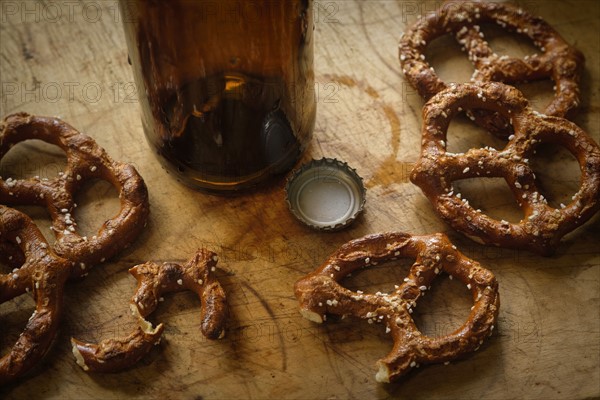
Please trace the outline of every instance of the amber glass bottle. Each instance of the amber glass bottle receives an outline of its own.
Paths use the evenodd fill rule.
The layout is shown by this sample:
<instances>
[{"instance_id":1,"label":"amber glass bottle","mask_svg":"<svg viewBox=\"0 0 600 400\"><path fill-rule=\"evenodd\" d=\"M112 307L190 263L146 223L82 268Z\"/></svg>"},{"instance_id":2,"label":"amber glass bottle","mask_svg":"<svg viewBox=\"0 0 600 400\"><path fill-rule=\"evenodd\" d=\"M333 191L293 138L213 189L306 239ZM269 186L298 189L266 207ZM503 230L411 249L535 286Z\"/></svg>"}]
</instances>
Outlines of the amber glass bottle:
<instances>
[{"instance_id":1,"label":"amber glass bottle","mask_svg":"<svg viewBox=\"0 0 600 400\"><path fill-rule=\"evenodd\" d=\"M269 0L259 1L237 0L120 0L120 6L129 53L141 104L143 128L149 143L166 169L183 182L195 188L218 192L230 192L252 187L290 169L310 141L316 114L313 61L313 0Z\"/></svg>"}]
</instances>

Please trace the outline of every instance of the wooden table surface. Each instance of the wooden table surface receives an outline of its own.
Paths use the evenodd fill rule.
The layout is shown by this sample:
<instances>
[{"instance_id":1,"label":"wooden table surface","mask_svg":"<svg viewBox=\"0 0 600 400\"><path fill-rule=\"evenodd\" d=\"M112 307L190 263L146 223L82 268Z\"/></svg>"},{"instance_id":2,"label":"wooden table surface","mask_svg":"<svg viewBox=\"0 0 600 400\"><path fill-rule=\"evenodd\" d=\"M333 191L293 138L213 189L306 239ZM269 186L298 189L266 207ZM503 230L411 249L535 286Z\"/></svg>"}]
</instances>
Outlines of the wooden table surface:
<instances>
[{"instance_id":1,"label":"wooden table surface","mask_svg":"<svg viewBox=\"0 0 600 400\"><path fill-rule=\"evenodd\" d=\"M397 60L397 41L408 23L440 6L439 1L318 1L315 6L316 45L315 58L318 115L313 141L302 161L325 156L347 160L364 178L368 191L365 214L349 229L336 233L318 233L300 225L286 209L282 179L265 190L237 197L220 198L193 191L177 183L158 164L143 137L138 104L116 1L0 1L0 44L1 116L20 111L61 117L93 138L117 160L133 163L145 179L150 193L151 218L147 228L132 247L92 271L85 280L68 284L63 324L53 349L31 375L0 390L0 398L183 398L187 399L272 398L370 399L375 398L486 398L571 399L600 397L600 215L565 237L554 256L544 258L528 252L482 246L453 231L438 218L419 188L408 182L408 175L419 154L422 100L402 77ZM395 385L375 382L375 362L392 348L383 326L348 319L317 325L299 316L292 283L316 267L344 242L367 234L393 230L421 234L445 232L463 253L495 272L499 282L502 303L496 332L477 353L457 363L422 367ZM136 284L126 269L147 260L186 260L202 245L220 254L218 276L228 293L231 314L226 338L209 342L199 333L199 302L189 292L168 296L152 319L167 324L162 343L131 370L115 374L88 374L78 367L71 352L70 337L93 341L127 334L134 325L127 306ZM523 7L544 18L586 55L586 66L582 81L583 103L575 122L600 142L600 3L595 1L524 1ZM425 334L445 335L462 324L472 303L466 287L442 277L418 306L414 316ZM578 168L570 154L557 147L546 147L533 162L552 205L568 200L578 187ZM17 146L2 160L2 176L54 176L64 165L65 157L53 147L30 143ZM519 221L519 214L506 185L498 179L461 182L461 190L470 201L495 217ZM78 195L77 221L84 232L91 232L119 207L114 188L101 181L90 184ZM431 44L427 56L444 80L465 81L471 76L471 66L451 39L439 39ZM33 301L25 295L0 307L1 354L11 346L33 310ZM387 291L403 279L409 264L408 260L361 273L350 279L353 288ZM460 119L450 125L449 151L502 143ZM510 35L502 37L497 29L484 27L494 48L502 54L528 54L530 46ZM551 82L519 85L539 110L551 95ZM44 211L20 208L29 212L50 236Z\"/></svg>"}]
</instances>

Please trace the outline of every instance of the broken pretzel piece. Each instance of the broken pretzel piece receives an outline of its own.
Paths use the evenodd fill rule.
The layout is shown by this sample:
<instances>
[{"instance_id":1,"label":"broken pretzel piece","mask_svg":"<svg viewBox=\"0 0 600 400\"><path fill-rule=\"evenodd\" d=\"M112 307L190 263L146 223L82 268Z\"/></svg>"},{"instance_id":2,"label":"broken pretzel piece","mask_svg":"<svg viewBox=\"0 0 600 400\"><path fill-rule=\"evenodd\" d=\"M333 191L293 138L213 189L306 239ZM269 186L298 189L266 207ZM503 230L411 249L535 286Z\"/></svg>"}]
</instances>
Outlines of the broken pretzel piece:
<instances>
[{"instance_id":1,"label":"broken pretzel piece","mask_svg":"<svg viewBox=\"0 0 600 400\"><path fill-rule=\"evenodd\" d=\"M104 340L100 344L86 343L72 338L73 352L79 365L86 371L105 372L116 372L132 366L150 351L151 347L159 343L164 327L162 323L155 328L146 319L156 308L163 294L188 290L195 292L201 300L202 332L208 339L216 339L222 337L228 312L225 292L213 274L217 261L216 253L203 249L198 251L194 257L183 265L167 262L160 264L149 262L132 267L129 271L138 281L138 288L130 303L132 314L137 317L139 326L126 338Z\"/></svg>"},{"instance_id":2,"label":"broken pretzel piece","mask_svg":"<svg viewBox=\"0 0 600 400\"><path fill-rule=\"evenodd\" d=\"M396 380L419 364L448 362L478 349L492 332L498 316L499 304L498 285L493 274L459 252L443 234L420 236L392 232L371 235L346 243L326 260L320 268L295 283L295 294L300 304L300 311L307 319L320 323L325 320L327 314L355 317L385 324L394 341L393 349L388 355L378 361L379 371L376 375L376 381L387 382ZM471 292L474 302L468 320L459 328L449 335L438 337L429 337L420 332L411 315L418 299L429 289L435 277L443 272L463 282ZM370 294L347 289L339 284L341 280L356 270L399 258L408 257L416 259L408 275L392 294L382 293Z\"/></svg>"}]
</instances>

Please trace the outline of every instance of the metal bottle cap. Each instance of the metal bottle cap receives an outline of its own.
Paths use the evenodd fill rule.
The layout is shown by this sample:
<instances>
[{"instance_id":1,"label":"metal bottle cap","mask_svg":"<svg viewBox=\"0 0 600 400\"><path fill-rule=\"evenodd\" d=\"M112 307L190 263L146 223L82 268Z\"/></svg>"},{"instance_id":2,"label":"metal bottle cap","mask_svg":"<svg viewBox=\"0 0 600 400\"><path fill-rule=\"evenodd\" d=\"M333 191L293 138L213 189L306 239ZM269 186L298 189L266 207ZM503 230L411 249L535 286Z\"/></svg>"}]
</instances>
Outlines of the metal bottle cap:
<instances>
[{"instance_id":1,"label":"metal bottle cap","mask_svg":"<svg viewBox=\"0 0 600 400\"><path fill-rule=\"evenodd\" d=\"M290 210L300 221L315 229L331 231L342 229L351 224L362 211L366 200L366 191L362 179L353 168L349 167L347 163L329 158L311 161L292 173L286 184L286 201Z\"/></svg>"}]
</instances>

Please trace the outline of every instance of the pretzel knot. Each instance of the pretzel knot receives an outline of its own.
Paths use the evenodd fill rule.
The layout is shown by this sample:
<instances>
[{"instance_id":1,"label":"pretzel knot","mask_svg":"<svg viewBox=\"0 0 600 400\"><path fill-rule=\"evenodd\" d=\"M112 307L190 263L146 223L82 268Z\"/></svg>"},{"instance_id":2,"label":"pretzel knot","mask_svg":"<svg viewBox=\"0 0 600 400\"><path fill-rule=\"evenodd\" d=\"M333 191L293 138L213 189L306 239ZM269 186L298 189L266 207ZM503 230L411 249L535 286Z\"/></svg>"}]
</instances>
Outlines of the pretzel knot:
<instances>
[{"instance_id":1,"label":"pretzel knot","mask_svg":"<svg viewBox=\"0 0 600 400\"><path fill-rule=\"evenodd\" d=\"M161 323L155 327L145 318L157 308L163 294L188 290L195 292L201 301L201 331L208 339L217 339L224 334L225 323L228 314L225 293L212 272L216 268L217 258L215 253L203 249L198 251L194 257L183 265L172 263L158 264L151 262L134 266L129 271L138 281L137 290L130 303L132 314L137 318L138 326L128 337L104 340L100 344L86 343L72 338L73 352L78 363L85 371L114 372L130 367L150 351L153 346L159 343L165 325Z\"/></svg>"},{"instance_id":2,"label":"pretzel knot","mask_svg":"<svg viewBox=\"0 0 600 400\"><path fill-rule=\"evenodd\" d=\"M36 308L10 352L0 359L0 385L12 380L28 371L46 354L55 338L62 310L64 285L73 263L56 255L48 245L40 231L27 216L13 209L0 205L0 257L7 265L18 266L9 274L0 274L0 304L28 292L32 292L36 304Z\"/></svg>"},{"instance_id":3,"label":"pretzel knot","mask_svg":"<svg viewBox=\"0 0 600 400\"><path fill-rule=\"evenodd\" d=\"M579 81L584 62L584 56L576 49L571 46L548 24L543 19L531 15L514 5L495 2L453 2L445 3L438 12L429 14L416 22L402 37L399 44L399 54L402 71L411 85L427 100L448 86L437 75L425 59L424 53L427 45L436 38L449 33L453 34L468 54L469 60L476 66L471 80L484 82L493 81L512 83L551 78L555 84L555 97L547 106L544 113L551 116L568 117L580 102ZM522 59L496 54L485 40L480 28L480 23L496 23L501 27L529 38L541 52ZM479 110L468 110L469 117L491 132L499 136L508 136L510 132L510 125L506 119L502 119L499 115Z\"/></svg>"},{"instance_id":4,"label":"pretzel knot","mask_svg":"<svg viewBox=\"0 0 600 400\"><path fill-rule=\"evenodd\" d=\"M10 205L36 205L46 207L52 220L52 230L57 239L53 247L57 254L76 263L79 268L73 268L70 275L75 279L86 275L88 267L111 257L131 243L144 227L149 213L148 193L144 182L136 170L130 165L116 162L88 136L81 133L71 126L57 118L32 116L25 113L18 113L7 116L0 124L0 160L17 143L31 139L37 139L58 146L67 154L67 169L53 179L35 177L22 180L0 178L0 203ZM105 222L96 235L89 237L83 237L77 233L77 224L73 215L75 207L74 195L86 181L97 178L109 181L118 191L122 209L117 215Z\"/></svg>"},{"instance_id":5,"label":"pretzel knot","mask_svg":"<svg viewBox=\"0 0 600 400\"><path fill-rule=\"evenodd\" d=\"M347 315L385 324L394 341L393 349L387 356L378 361L379 369L375 379L380 382L389 382L397 379L419 364L447 362L479 348L485 338L491 334L498 315L499 299L497 283L493 274L457 251L445 235L414 236L404 233L384 233L371 235L346 243L328 258L320 268L295 283L295 293L300 303L300 311L307 319L320 323L326 319L326 314ZM470 289L475 303L466 322L452 334L440 337L427 337L419 331L411 315L418 299L428 290L436 276L443 272L458 279ZM338 282L357 269L395 259L399 257L408 257L416 259L408 275L392 294L381 293L371 294L351 291L341 286Z\"/></svg>"},{"instance_id":6,"label":"pretzel knot","mask_svg":"<svg viewBox=\"0 0 600 400\"><path fill-rule=\"evenodd\" d=\"M431 202L439 215L455 229L480 242L505 247L530 250L543 255L551 254L563 236L588 220L600 207L600 149L590 136L574 124L562 118L546 116L531 109L526 100L516 88L499 83L453 85L428 101L423 110L422 146L421 157L411 173L411 181L420 187ZM536 147L544 143L553 143L564 147L574 155L580 166L581 182L579 191L574 194L570 203L559 209L550 206L538 188L534 172L529 164L529 158L534 154ZM447 130L451 120L462 108L477 108L495 111L511 122L515 132L503 150L497 150L489 147L469 149L465 154L446 153ZM495 220L475 209L452 187L452 182L463 179L481 177L501 177L505 179L524 214L523 219L517 223Z\"/></svg>"}]
</instances>

